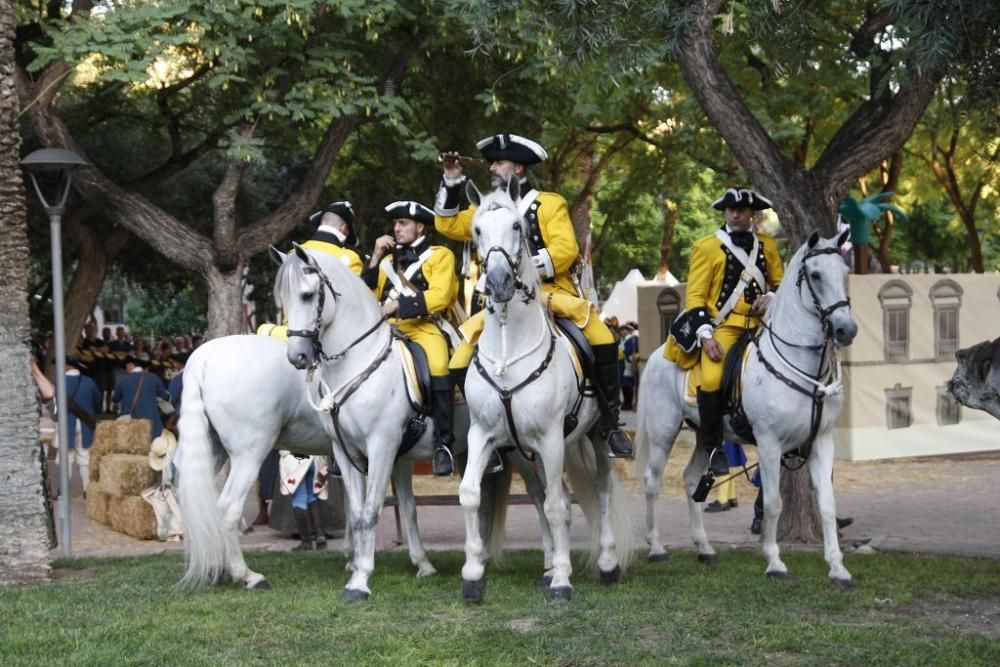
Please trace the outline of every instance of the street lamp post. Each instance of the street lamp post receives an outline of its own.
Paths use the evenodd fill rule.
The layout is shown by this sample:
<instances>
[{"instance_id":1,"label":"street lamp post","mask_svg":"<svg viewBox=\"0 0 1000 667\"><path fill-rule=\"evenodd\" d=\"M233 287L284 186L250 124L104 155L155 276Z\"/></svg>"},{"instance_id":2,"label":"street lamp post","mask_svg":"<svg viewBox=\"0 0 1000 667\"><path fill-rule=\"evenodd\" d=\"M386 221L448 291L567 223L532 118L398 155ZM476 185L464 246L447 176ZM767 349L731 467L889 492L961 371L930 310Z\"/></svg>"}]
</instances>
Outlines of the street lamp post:
<instances>
[{"instance_id":1,"label":"street lamp post","mask_svg":"<svg viewBox=\"0 0 1000 667\"><path fill-rule=\"evenodd\" d=\"M65 372L65 337L61 240L61 220L71 186L72 170L89 165L86 161L71 151L55 148L46 148L32 152L21 161L21 165L28 171L36 193L50 221L53 294L53 309L56 371L55 376L56 395L57 429L59 443L60 475L58 510L60 522L59 539L62 555L66 557L72 557L70 521L69 467L67 421L67 404ZM44 195L35 175L41 172L54 172L58 174L59 184L55 204L50 204Z\"/></svg>"}]
</instances>

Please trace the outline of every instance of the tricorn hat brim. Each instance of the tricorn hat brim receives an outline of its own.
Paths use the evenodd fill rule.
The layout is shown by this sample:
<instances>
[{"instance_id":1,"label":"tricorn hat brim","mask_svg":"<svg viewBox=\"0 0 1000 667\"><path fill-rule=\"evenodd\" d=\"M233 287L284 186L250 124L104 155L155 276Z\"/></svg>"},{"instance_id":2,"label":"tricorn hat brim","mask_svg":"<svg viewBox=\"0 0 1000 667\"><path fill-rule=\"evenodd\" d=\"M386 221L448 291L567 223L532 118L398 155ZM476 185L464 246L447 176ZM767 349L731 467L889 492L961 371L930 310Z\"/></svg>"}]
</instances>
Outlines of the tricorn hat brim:
<instances>
[{"instance_id":1,"label":"tricorn hat brim","mask_svg":"<svg viewBox=\"0 0 1000 667\"><path fill-rule=\"evenodd\" d=\"M772 208L772 201L749 188L738 187L734 187L726 190L723 196L712 203L712 207L718 210L724 210L728 208L748 208L755 211L765 210Z\"/></svg>"}]
</instances>

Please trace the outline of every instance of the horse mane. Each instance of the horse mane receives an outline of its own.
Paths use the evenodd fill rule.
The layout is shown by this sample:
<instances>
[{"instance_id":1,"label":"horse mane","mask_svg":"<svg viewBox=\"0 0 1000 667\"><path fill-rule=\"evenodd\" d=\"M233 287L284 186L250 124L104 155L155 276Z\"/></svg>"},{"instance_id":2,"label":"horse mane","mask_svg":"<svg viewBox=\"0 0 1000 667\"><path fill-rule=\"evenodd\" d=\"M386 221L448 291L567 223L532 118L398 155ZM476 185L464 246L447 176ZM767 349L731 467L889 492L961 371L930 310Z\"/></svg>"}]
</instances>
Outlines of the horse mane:
<instances>
[{"instance_id":1,"label":"horse mane","mask_svg":"<svg viewBox=\"0 0 1000 667\"><path fill-rule=\"evenodd\" d=\"M298 257L295 252L289 252L277 271L273 292L274 299L278 308L284 310L285 306L282 295L288 293L288 289L294 281L301 282L306 274L307 264ZM345 276L356 277L345 264L327 253L304 248L305 250L328 276L336 289L345 282ZM337 275L344 272L346 276Z\"/></svg>"},{"instance_id":2,"label":"horse mane","mask_svg":"<svg viewBox=\"0 0 1000 667\"><path fill-rule=\"evenodd\" d=\"M520 249L521 253L520 263L523 281L533 286L541 283L541 277L535 265L529 250L527 225L517 205L505 189L500 188L489 193L484 194L477 209L477 216L496 210L505 210L512 214L522 225Z\"/></svg>"}]
</instances>

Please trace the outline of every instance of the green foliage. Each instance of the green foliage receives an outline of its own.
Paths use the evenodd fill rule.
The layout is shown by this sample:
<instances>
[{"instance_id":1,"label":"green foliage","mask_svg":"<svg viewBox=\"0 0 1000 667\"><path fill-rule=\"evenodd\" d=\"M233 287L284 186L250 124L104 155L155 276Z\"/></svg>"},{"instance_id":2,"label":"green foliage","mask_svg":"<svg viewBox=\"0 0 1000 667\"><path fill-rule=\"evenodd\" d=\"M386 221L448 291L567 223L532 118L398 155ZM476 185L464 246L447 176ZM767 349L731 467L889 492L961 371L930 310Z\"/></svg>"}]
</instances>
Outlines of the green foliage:
<instances>
[{"instance_id":1,"label":"green foliage","mask_svg":"<svg viewBox=\"0 0 1000 667\"><path fill-rule=\"evenodd\" d=\"M441 575L417 579L405 552L379 552L372 599L357 604L341 599L345 559L342 553L248 552L249 567L267 574L275 590L251 593L231 584L189 594L173 588L184 567L181 555L120 559L82 559L56 565L54 584L0 589L0 638L6 664L162 664L213 665L334 663L356 665L650 665L679 664L802 665L835 664L920 665L994 665L1000 662L1000 648L989 620L1000 594L1000 582L994 560L885 554L846 557L859 587L846 594L826 581L827 567L817 552L788 552L783 557L796 577L788 582L766 578L758 550L724 550L719 567L706 568L689 549L675 551L668 565L639 562L619 586L602 586L583 566L583 554L574 554L574 598L569 604L548 604L537 585L543 557L537 550L512 552L507 570L489 568L486 599L479 605L463 604L460 595L461 552L437 552L431 555Z\"/></svg>"},{"instance_id":2,"label":"green foliage","mask_svg":"<svg viewBox=\"0 0 1000 667\"><path fill-rule=\"evenodd\" d=\"M156 283L150 282L139 288L130 296L125 307L126 317L129 328L134 334L156 338L171 337L187 333L205 331L207 322L204 314L206 310L203 295L199 294L191 284Z\"/></svg>"},{"instance_id":3,"label":"green foliage","mask_svg":"<svg viewBox=\"0 0 1000 667\"><path fill-rule=\"evenodd\" d=\"M911 210L907 222L897 225L889 252L891 262L908 270L919 272L929 271L940 272L946 270L953 272L968 271L969 252L962 223L950 209L949 202L945 201L917 203Z\"/></svg>"}]
</instances>

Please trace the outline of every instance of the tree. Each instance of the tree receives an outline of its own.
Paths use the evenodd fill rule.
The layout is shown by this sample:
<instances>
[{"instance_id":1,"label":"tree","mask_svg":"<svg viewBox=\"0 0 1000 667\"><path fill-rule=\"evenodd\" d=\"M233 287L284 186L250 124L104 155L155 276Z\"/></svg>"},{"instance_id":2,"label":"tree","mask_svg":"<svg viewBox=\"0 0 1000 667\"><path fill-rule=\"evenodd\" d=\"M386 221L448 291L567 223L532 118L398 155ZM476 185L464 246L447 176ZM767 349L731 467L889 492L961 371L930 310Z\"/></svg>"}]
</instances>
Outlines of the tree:
<instances>
[{"instance_id":1,"label":"tree","mask_svg":"<svg viewBox=\"0 0 1000 667\"><path fill-rule=\"evenodd\" d=\"M29 326L27 292L28 248L24 191L20 170L19 105L14 85L15 12L11 0L0 0L0 275L0 364L5 370L4 381L0 386L0 480L0 503L4 508L0 529L0 584L33 582L47 579L50 568L47 520L43 492L36 395L30 371Z\"/></svg>"},{"instance_id":2,"label":"tree","mask_svg":"<svg viewBox=\"0 0 1000 667\"><path fill-rule=\"evenodd\" d=\"M59 94L63 89L76 115L85 119L84 128L140 117L155 127L161 141L150 168L127 153L80 176L77 186L88 206L147 242L157 253L202 278L207 285L209 336L239 331L240 278L247 259L284 236L311 211L338 156L353 131L371 121L400 124L406 105L401 86L411 60L425 46L426 28L439 20L423 2L378 2L334 8L316 1L270 1L220 6L212 2L127 6L92 15L87 2L77 1L64 17L61 4L49 4L19 29L17 87L36 135L45 144L69 147L85 155L85 136L66 122ZM312 154L304 171L286 197L269 210L246 221L239 199L252 163L263 158L262 148L268 140L287 141L297 136L300 152ZM197 160L213 160L220 172L211 195L210 224L183 221L151 199L150 188L181 173ZM71 73L91 76L87 82L68 87Z\"/></svg>"}]
</instances>

